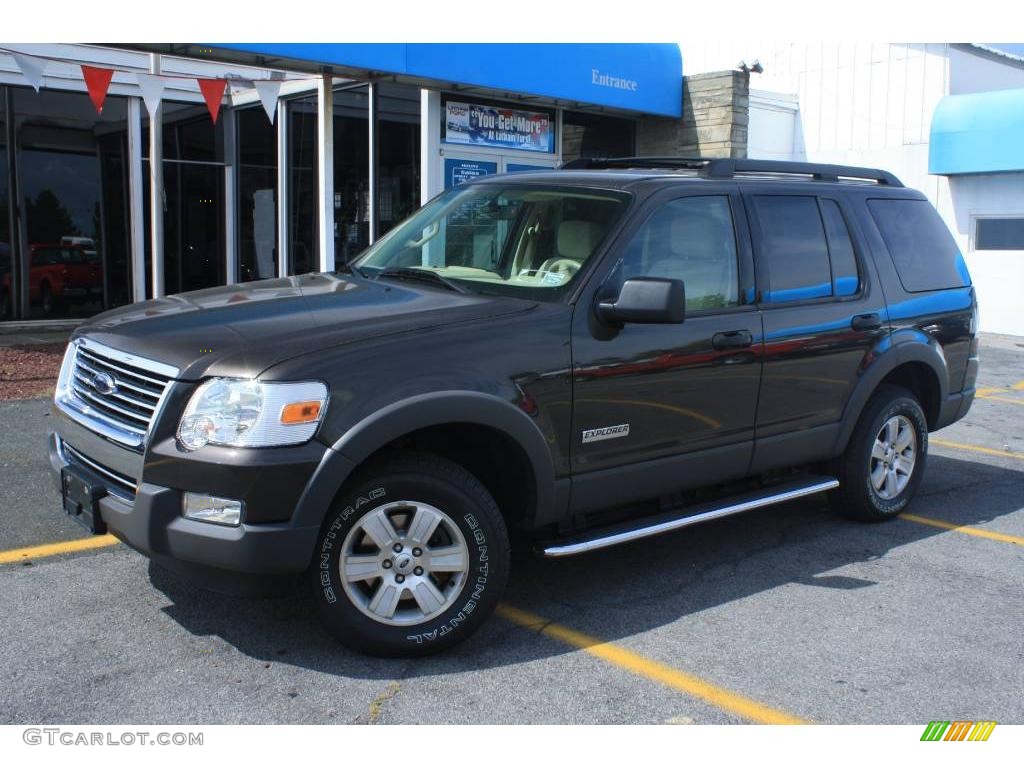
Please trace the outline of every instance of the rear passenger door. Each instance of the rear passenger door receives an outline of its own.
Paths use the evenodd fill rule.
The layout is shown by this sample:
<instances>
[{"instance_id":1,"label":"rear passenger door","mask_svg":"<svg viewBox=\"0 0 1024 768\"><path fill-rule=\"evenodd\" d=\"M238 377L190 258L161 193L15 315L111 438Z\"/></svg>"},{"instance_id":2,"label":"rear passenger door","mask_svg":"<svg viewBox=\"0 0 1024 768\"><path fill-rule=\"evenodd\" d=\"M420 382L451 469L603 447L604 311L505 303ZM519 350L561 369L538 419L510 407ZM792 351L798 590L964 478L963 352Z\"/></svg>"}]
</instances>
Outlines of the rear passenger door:
<instances>
[{"instance_id":1,"label":"rear passenger door","mask_svg":"<svg viewBox=\"0 0 1024 768\"><path fill-rule=\"evenodd\" d=\"M763 371L755 428L754 472L822 457L832 447L847 399L870 352L889 331L884 297L845 198L833 192L779 193L767 183L744 190L753 240L759 304L764 324Z\"/></svg>"}]
</instances>

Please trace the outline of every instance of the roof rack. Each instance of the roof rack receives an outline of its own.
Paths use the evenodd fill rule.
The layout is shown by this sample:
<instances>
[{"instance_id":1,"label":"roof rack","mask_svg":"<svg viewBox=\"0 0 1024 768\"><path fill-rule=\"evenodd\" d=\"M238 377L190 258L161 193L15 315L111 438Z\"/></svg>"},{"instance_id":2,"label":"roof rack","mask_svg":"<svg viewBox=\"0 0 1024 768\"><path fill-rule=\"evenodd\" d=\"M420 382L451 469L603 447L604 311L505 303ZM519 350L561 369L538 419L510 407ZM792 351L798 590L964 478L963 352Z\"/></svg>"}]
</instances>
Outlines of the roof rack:
<instances>
[{"instance_id":1,"label":"roof rack","mask_svg":"<svg viewBox=\"0 0 1024 768\"><path fill-rule=\"evenodd\" d=\"M738 159L669 157L621 157L604 159L582 158L562 164L561 169L603 169L624 168L677 169L698 170L703 177L715 179L728 179L740 174L767 174L808 176L817 181L835 182L842 178L873 181L880 185L896 187L903 187L902 182L891 173L878 169L850 166L788 161Z\"/></svg>"}]
</instances>

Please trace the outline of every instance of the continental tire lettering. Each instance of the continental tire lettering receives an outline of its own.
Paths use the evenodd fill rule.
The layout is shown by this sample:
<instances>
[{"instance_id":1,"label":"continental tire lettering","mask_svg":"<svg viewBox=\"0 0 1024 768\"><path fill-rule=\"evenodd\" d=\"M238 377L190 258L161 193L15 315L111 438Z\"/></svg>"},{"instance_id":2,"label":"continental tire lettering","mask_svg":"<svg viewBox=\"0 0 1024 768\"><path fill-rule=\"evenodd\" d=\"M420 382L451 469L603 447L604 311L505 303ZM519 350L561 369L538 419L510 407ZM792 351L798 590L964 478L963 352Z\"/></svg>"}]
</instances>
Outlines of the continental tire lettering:
<instances>
[{"instance_id":1,"label":"continental tire lettering","mask_svg":"<svg viewBox=\"0 0 1024 768\"><path fill-rule=\"evenodd\" d=\"M343 510L339 517L340 521L345 522L356 511L372 501L380 498L387 493L383 488L378 488L371 491L364 497L362 496L358 497L354 503Z\"/></svg>"},{"instance_id":2,"label":"continental tire lettering","mask_svg":"<svg viewBox=\"0 0 1024 768\"><path fill-rule=\"evenodd\" d=\"M472 614L485 590L489 574L488 549L486 542L486 535L480 527L477 519L471 514L466 514L463 519L472 532L474 540L477 545L478 573L473 590L468 600L456 614L444 624L429 632L407 635L407 640L413 641L418 645L435 640L452 632Z\"/></svg>"},{"instance_id":3,"label":"continental tire lettering","mask_svg":"<svg viewBox=\"0 0 1024 768\"><path fill-rule=\"evenodd\" d=\"M324 598L330 604L337 602L337 594L333 588L331 566L330 567L331 553L340 530L350 517L359 509L369 503L386 495L385 488L376 488L366 494L357 498L355 502L347 507L335 518L322 542L319 561L320 581Z\"/></svg>"}]
</instances>

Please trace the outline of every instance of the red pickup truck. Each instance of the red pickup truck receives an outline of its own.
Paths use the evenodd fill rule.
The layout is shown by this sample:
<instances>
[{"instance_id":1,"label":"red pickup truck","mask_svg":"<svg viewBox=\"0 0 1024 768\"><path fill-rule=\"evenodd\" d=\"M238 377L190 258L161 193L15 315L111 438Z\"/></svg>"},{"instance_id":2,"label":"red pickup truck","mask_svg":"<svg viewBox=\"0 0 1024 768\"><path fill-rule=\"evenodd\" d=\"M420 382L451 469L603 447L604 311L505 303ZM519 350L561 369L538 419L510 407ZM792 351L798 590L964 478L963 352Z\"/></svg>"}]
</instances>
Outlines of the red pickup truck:
<instances>
[{"instance_id":1,"label":"red pickup truck","mask_svg":"<svg viewBox=\"0 0 1024 768\"><path fill-rule=\"evenodd\" d=\"M84 303L101 299L103 288L102 265L96 254L80 247L56 244L30 244L29 297L30 303L40 305L45 315L52 315L62 303Z\"/></svg>"}]
</instances>

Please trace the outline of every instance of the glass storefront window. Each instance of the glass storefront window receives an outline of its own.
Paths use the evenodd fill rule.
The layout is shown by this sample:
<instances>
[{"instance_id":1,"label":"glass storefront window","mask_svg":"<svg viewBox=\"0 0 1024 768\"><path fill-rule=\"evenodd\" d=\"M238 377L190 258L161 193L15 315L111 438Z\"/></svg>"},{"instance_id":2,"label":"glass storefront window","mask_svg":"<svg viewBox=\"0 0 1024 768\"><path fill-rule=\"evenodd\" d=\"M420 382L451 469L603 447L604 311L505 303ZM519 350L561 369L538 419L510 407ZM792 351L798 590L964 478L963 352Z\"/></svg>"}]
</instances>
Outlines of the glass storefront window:
<instances>
[{"instance_id":1,"label":"glass storefront window","mask_svg":"<svg viewBox=\"0 0 1024 768\"><path fill-rule=\"evenodd\" d=\"M12 254L23 266L23 274L12 295L27 294L28 318L60 316L85 317L130 299L128 246L127 179L122 162L127 128L127 105L124 97L108 96L102 115L98 115L86 94L11 88L7 92L13 103L17 129L17 169L26 242L13 244ZM11 307L25 302L14 300Z\"/></svg>"},{"instance_id":2,"label":"glass storefront window","mask_svg":"<svg viewBox=\"0 0 1024 768\"><path fill-rule=\"evenodd\" d=\"M12 240L13 223L11 207L9 201L9 166L7 160L6 88L0 87L0 321L10 319L14 312L14 298L12 278L13 259Z\"/></svg>"},{"instance_id":3,"label":"glass storefront window","mask_svg":"<svg viewBox=\"0 0 1024 768\"><path fill-rule=\"evenodd\" d=\"M635 155L635 121L631 119L602 115L567 111L563 113L562 142L562 162L585 158L629 157Z\"/></svg>"},{"instance_id":4,"label":"glass storefront window","mask_svg":"<svg viewBox=\"0 0 1024 768\"><path fill-rule=\"evenodd\" d=\"M420 205L420 90L412 87L380 83L378 99L379 120L378 127L378 154L377 235L381 236L414 212Z\"/></svg>"},{"instance_id":5,"label":"glass storefront window","mask_svg":"<svg viewBox=\"0 0 1024 768\"><path fill-rule=\"evenodd\" d=\"M225 191L223 139L223 120L214 125L204 105L162 101L164 207L164 288L167 295L225 284ZM144 218L146 238L147 291L151 293L149 275L151 264L149 183L144 185ZM149 132L147 114L143 119L143 157L148 158ZM149 179L149 160L143 159L143 179Z\"/></svg>"},{"instance_id":6,"label":"glass storefront window","mask_svg":"<svg viewBox=\"0 0 1024 768\"><path fill-rule=\"evenodd\" d=\"M238 175L238 254L239 264L238 279L242 282L275 277L278 269L277 250L277 153L275 124L270 122L261 106L237 111Z\"/></svg>"},{"instance_id":7,"label":"glass storefront window","mask_svg":"<svg viewBox=\"0 0 1024 768\"><path fill-rule=\"evenodd\" d=\"M288 102L288 132L290 165L288 169L289 235L289 274L302 274L315 270L319 261L317 217L317 109L316 96L310 96Z\"/></svg>"},{"instance_id":8,"label":"glass storefront window","mask_svg":"<svg viewBox=\"0 0 1024 768\"><path fill-rule=\"evenodd\" d=\"M346 264L369 245L369 217L368 90L365 85L357 88L334 92L334 144L335 256L336 264Z\"/></svg>"}]
</instances>

